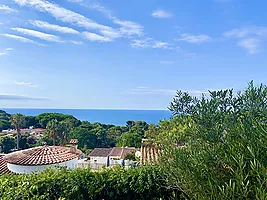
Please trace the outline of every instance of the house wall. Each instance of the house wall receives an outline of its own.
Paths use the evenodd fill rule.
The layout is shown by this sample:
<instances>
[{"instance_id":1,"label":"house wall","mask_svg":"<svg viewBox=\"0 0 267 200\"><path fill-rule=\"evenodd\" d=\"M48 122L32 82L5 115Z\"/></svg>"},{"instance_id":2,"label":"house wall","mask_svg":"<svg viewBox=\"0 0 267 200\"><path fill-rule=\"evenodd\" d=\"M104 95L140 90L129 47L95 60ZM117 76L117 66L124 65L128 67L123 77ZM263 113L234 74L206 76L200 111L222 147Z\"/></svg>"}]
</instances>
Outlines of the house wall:
<instances>
[{"instance_id":1,"label":"house wall","mask_svg":"<svg viewBox=\"0 0 267 200\"><path fill-rule=\"evenodd\" d=\"M90 164L91 168L97 170L97 169L101 169L103 166L107 166L108 158L109 157L102 157L94 156L90 156Z\"/></svg>"},{"instance_id":2,"label":"house wall","mask_svg":"<svg viewBox=\"0 0 267 200\"><path fill-rule=\"evenodd\" d=\"M110 166L121 165L123 160L122 158L121 160L119 156L110 156Z\"/></svg>"},{"instance_id":3,"label":"house wall","mask_svg":"<svg viewBox=\"0 0 267 200\"><path fill-rule=\"evenodd\" d=\"M68 169L73 168L77 168L78 162L78 158L77 158L64 162L55 164L47 165L30 166L18 165L7 163L7 166L9 170L15 173L24 174L29 174L33 172L39 172L46 169L50 167L58 166L62 166L67 168Z\"/></svg>"}]
</instances>

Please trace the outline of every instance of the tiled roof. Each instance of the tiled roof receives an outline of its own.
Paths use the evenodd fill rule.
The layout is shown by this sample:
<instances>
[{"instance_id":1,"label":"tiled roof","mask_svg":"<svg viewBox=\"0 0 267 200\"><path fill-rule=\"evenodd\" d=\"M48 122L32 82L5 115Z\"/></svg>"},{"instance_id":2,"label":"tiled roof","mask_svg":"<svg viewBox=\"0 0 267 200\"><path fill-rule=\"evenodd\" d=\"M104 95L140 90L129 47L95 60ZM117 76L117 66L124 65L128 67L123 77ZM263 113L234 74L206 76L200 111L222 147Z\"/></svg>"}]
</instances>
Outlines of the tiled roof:
<instances>
[{"instance_id":1,"label":"tiled roof","mask_svg":"<svg viewBox=\"0 0 267 200\"><path fill-rule=\"evenodd\" d=\"M152 141L144 139L142 140L141 151L140 164L156 164L158 163L158 159L159 153L160 152L158 148L156 148Z\"/></svg>"},{"instance_id":2,"label":"tiled roof","mask_svg":"<svg viewBox=\"0 0 267 200\"><path fill-rule=\"evenodd\" d=\"M77 158L83 153L77 149L75 152L75 149L71 147L72 148L57 146L50 146L44 145L46 146L42 146L24 150L18 151L5 155L4 160L8 163L10 163L18 165L27 165L31 166L38 165L46 165L64 162L72 159Z\"/></svg>"},{"instance_id":3,"label":"tiled roof","mask_svg":"<svg viewBox=\"0 0 267 200\"><path fill-rule=\"evenodd\" d=\"M112 151L110 152L110 156L116 156L120 157L122 153L122 148L120 147L116 147L112 148Z\"/></svg>"},{"instance_id":4,"label":"tiled roof","mask_svg":"<svg viewBox=\"0 0 267 200\"><path fill-rule=\"evenodd\" d=\"M0 155L0 175L3 174L7 173L11 173L8 168L7 165L6 161L3 159L5 155Z\"/></svg>"},{"instance_id":5,"label":"tiled roof","mask_svg":"<svg viewBox=\"0 0 267 200\"><path fill-rule=\"evenodd\" d=\"M110 155L110 156L119 157L121 158L119 159L122 159L128 154L132 152L137 150L136 148L132 147L114 147L111 152Z\"/></svg>"},{"instance_id":6,"label":"tiled roof","mask_svg":"<svg viewBox=\"0 0 267 200\"><path fill-rule=\"evenodd\" d=\"M112 148L95 148L89 155L89 156L100 157L107 157L110 153L112 150Z\"/></svg>"},{"instance_id":7,"label":"tiled roof","mask_svg":"<svg viewBox=\"0 0 267 200\"><path fill-rule=\"evenodd\" d=\"M78 143L78 139L71 139L69 143L72 144L77 144Z\"/></svg>"}]
</instances>

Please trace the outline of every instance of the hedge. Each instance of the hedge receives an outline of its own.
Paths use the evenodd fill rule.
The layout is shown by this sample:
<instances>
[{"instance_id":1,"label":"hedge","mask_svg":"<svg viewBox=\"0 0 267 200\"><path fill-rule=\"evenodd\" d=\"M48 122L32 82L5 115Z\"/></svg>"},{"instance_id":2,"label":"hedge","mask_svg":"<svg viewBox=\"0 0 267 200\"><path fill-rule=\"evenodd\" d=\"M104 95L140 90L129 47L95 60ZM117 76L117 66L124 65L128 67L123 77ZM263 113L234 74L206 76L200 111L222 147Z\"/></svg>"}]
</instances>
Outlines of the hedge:
<instances>
[{"instance_id":1,"label":"hedge","mask_svg":"<svg viewBox=\"0 0 267 200\"><path fill-rule=\"evenodd\" d=\"M49 169L44 171L39 174L30 174L18 175L14 174L10 175L2 175L0 178L0 195L2 200L7 200L14 199L18 200L31 199L38 199L51 200L55 199L66 200L84 199L89 200L97 200L102 199L107 200L126 199L124 200L143 199L179 199L179 193L174 191L169 187L167 185L164 176L158 168L154 166L142 166L142 167L126 169L121 167L94 172L89 169L77 169L73 170L59 169Z\"/></svg>"}]
</instances>

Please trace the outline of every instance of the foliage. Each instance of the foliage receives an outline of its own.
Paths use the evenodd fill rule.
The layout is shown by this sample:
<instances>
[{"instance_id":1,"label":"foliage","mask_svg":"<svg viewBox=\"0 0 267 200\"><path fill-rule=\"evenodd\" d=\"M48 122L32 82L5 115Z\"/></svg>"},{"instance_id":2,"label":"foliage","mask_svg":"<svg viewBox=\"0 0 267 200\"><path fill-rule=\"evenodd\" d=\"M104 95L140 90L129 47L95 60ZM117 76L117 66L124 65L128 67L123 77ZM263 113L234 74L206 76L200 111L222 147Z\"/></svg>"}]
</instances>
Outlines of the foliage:
<instances>
[{"instance_id":1,"label":"foliage","mask_svg":"<svg viewBox=\"0 0 267 200\"><path fill-rule=\"evenodd\" d=\"M80 127L77 127L71 131L71 134L73 138L77 138L79 142L78 145L79 148L86 146L86 148L91 149L96 147L97 141L97 136L95 134L91 133L88 129Z\"/></svg>"},{"instance_id":2,"label":"foliage","mask_svg":"<svg viewBox=\"0 0 267 200\"><path fill-rule=\"evenodd\" d=\"M118 146L122 147L122 146L126 147L124 146L133 147L141 147L141 143L142 137L137 133L126 132L122 134L118 143Z\"/></svg>"},{"instance_id":3,"label":"foliage","mask_svg":"<svg viewBox=\"0 0 267 200\"><path fill-rule=\"evenodd\" d=\"M26 199L41 199L48 200L59 199L72 200L79 199L97 200L101 199L110 200L115 199L119 200L146 199L169 199L175 195L175 194L167 185L164 177L159 168L153 167L145 167L126 169L118 167L97 172L93 172L88 169L83 169L69 170L63 169L57 170L49 169L38 174L20 175L4 175L0 177L0 195L3 200L15 199L19 200ZM176 193L176 197L178 199L180 193Z\"/></svg>"},{"instance_id":4,"label":"foliage","mask_svg":"<svg viewBox=\"0 0 267 200\"><path fill-rule=\"evenodd\" d=\"M10 153L12 149L14 149L16 145L15 140L14 138L6 135L5 136L1 136L0 139L0 143L1 151L5 153Z\"/></svg>"},{"instance_id":5,"label":"foliage","mask_svg":"<svg viewBox=\"0 0 267 200\"><path fill-rule=\"evenodd\" d=\"M53 119L47 123L46 129L46 133L50 136L53 141L53 145L55 146L56 145L56 141L59 136L61 130L60 123L55 119Z\"/></svg>"},{"instance_id":6,"label":"foliage","mask_svg":"<svg viewBox=\"0 0 267 200\"><path fill-rule=\"evenodd\" d=\"M170 120L164 120L157 126L150 126L147 136L154 139L159 148L163 149L160 159L160 164L167 175L170 184L180 186L187 195L193 199L267 199L266 175L267 159L266 151L267 149L267 103L267 87L263 85L256 86L251 81L245 91L234 95L233 90L210 91L210 95L207 98L204 94L200 100L186 95L182 95L180 90L170 106L175 116ZM184 148L178 145L182 142L186 142Z\"/></svg>"},{"instance_id":7,"label":"foliage","mask_svg":"<svg viewBox=\"0 0 267 200\"><path fill-rule=\"evenodd\" d=\"M24 123L25 117L25 116L19 113L13 115L12 114L10 119L11 125L13 125L17 131L17 149L20 149L20 137L21 137L20 133L20 129L23 123Z\"/></svg>"}]
</instances>

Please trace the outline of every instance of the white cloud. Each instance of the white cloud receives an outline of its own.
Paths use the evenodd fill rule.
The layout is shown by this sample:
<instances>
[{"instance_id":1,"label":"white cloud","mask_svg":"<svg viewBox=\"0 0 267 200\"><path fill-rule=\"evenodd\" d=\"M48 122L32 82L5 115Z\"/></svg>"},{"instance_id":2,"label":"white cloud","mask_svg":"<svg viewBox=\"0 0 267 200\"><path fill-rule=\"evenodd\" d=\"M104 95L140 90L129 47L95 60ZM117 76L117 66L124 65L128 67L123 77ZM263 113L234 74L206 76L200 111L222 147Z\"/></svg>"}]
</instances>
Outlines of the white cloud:
<instances>
[{"instance_id":1,"label":"white cloud","mask_svg":"<svg viewBox=\"0 0 267 200\"><path fill-rule=\"evenodd\" d=\"M162 49L173 49L173 48L172 44L170 44L166 42L158 41L154 40L151 38L145 38L147 39L139 40L132 40L131 46L135 48L153 48L157 49L155 48Z\"/></svg>"},{"instance_id":2,"label":"white cloud","mask_svg":"<svg viewBox=\"0 0 267 200\"><path fill-rule=\"evenodd\" d=\"M32 84L34 83L26 82L21 81L23 82L14 81L15 84L20 85L29 86L30 87L37 88L37 85Z\"/></svg>"},{"instance_id":3,"label":"white cloud","mask_svg":"<svg viewBox=\"0 0 267 200\"><path fill-rule=\"evenodd\" d=\"M188 53L184 55L188 56L195 56L197 54L195 53Z\"/></svg>"},{"instance_id":4,"label":"white cloud","mask_svg":"<svg viewBox=\"0 0 267 200\"><path fill-rule=\"evenodd\" d=\"M0 11L6 12L6 13L19 12L15 9L11 8L8 6L4 5L0 5Z\"/></svg>"},{"instance_id":5,"label":"white cloud","mask_svg":"<svg viewBox=\"0 0 267 200\"><path fill-rule=\"evenodd\" d=\"M79 32L78 31L68 27L64 27L57 25L51 24L47 22L36 20L32 21L30 21L31 24L42 29L47 30L54 31L62 33L71 34L79 34Z\"/></svg>"},{"instance_id":6,"label":"white cloud","mask_svg":"<svg viewBox=\"0 0 267 200\"><path fill-rule=\"evenodd\" d=\"M43 46L45 45L36 42L27 38L11 34L0 34L0 35L13 39L18 40L25 43L30 43L37 44Z\"/></svg>"},{"instance_id":7,"label":"white cloud","mask_svg":"<svg viewBox=\"0 0 267 200\"><path fill-rule=\"evenodd\" d=\"M261 48L261 47L263 44L267 39L267 27L255 26L250 27L238 28L230 30L224 33L224 37L231 39L236 39L237 41L237 45L245 49L248 53L253 54L260 52Z\"/></svg>"},{"instance_id":8,"label":"white cloud","mask_svg":"<svg viewBox=\"0 0 267 200\"><path fill-rule=\"evenodd\" d=\"M177 90L175 89L160 89L156 88L142 87L138 87L136 88L131 90L130 94L134 94L147 95L145 94L154 95L166 95L175 96ZM209 93L208 90L202 90L204 91L198 90L191 90L187 91L183 91L188 93L193 96L200 97L203 95L201 94L207 94Z\"/></svg>"},{"instance_id":9,"label":"white cloud","mask_svg":"<svg viewBox=\"0 0 267 200\"><path fill-rule=\"evenodd\" d=\"M49 100L48 98L38 97L31 97L22 95L12 94L0 94L0 101L5 100L7 101L14 100L18 101L23 100L23 101L28 100Z\"/></svg>"},{"instance_id":10,"label":"white cloud","mask_svg":"<svg viewBox=\"0 0 267 200\"><path fill-rule=\"evenodd\" d=\"M143 26L133 21L121 20L114 16L113 15L111 11L107 9L103 6L101 4L97 3L98 4L93 4L87 5L81 4L84 6L90 9L97 10L97 11L102 13L103 14L108 18L115 24L119 25L121 27L117 28L113 28L109 30L100 30L100 31L104 36L109 37L113 39L123 37L127 37L140 36L144 34Z\"/></svg>"},{"instance_id":11,"label":"white cloud","mask_svg":"<svg viewBox=\"0 0 267 200\"><path fill-rule=\"evenodd\" d=\"M110 42L113 40L107 37L102 36L94 33L88 32L84 32L82 33L84 37L88 40L92 41L105 42Z\"/></svg>"},{"instance_id":12,"label":"white cloud","mask_svg":"<svg viewBox=\"0 0 267 200\"><path fill-rule=\"evenodd\" d=\"M195 35L185 34L181 34L180 38L176 40L181 41L185 41L189 43L193 43L198 44L206 42L209 42L211 39L211 37L207 35L202 34L200 35Z\"/></svg>"},{"instance_id":13,"label":"white cloud","mask_svg":"<svg viewBox=\"0 0 267 200\"><path fill-rule=\"evenodd\" d=\"M151 15L156 18L168 18L172 17L172 14L169 12L159 9L160 10L157 10L153 11Z\"/></svg>"},{"instance_id":14,"label":"white cloud","mask_svg":"<svg viewBox=\"0 0 267 200\"><path fill-rule=\"evenodd\" d=\"M244 39L238 42L237 45L244 48L249 52L247 53L253 54L258 53L260 51L261 41L255 38L248 38Z\"/></svg>"},{"instance_id":15,"label":"white cloud","mask_svg":"<svg viewBox=\"0 0 267 200\"><path fill-rule=\"evenodd\" d=\"M54 4L45 0L13 0L13 1L21 6L29 6L34 8L41 12L45 12L48 13L54 17L58 20L63 22L68 23L81 27L88 29L103 30L109 30L113 28L94 22L93 20L92 20L82 15L72 11L64 8L56 4Z\"/></svg>"},{"instance_id":16,"label":"white cloud","mask_svg":"<svg viewBox=\"0 0 267 200\"><path fill-rule=\"evenodd\" d=\"M27 35L38 38L44 40L51 42L63 42L59 37L54 35L48 34L41 32L29 29L21 28L10 28L13 30L17 31L26 35Z\"/></svg>"},{"instance_id":17,"label":"white cloud","mask_svg":"<svg viewBox=\"0 0 267 200\"><path fill-rule=\"evenodd\" d=\"M0 52L0 56L2 56L8 54L8 52L14 50L11 48L6 48L4 52Z\"/></svg>"},{"instance_id":18,"label":"white cloud","mask_svg":"<svg viewBox=\"0 0 267 200\"><path fill-rule=\"evenodd\" d=\"M172 61L161 61L160 64L165 64L170 65L175 63Z\"/></svg>"},{"instance_id":19,"label":"white cloud","mask_svg":"<svg viewBox=\"0 0 267 200\"><path fill-rule=\"evenodd\" d=\"M83 42L77 41L68 41L73 44L79 45L83 44Z\"/></svg>"}]
</instances>

